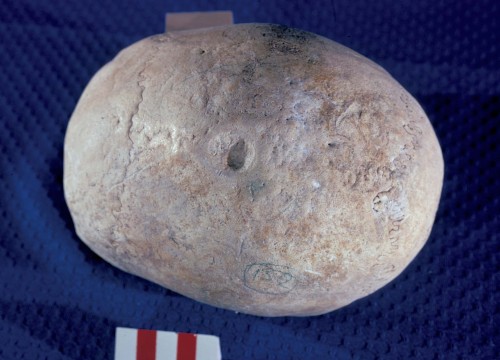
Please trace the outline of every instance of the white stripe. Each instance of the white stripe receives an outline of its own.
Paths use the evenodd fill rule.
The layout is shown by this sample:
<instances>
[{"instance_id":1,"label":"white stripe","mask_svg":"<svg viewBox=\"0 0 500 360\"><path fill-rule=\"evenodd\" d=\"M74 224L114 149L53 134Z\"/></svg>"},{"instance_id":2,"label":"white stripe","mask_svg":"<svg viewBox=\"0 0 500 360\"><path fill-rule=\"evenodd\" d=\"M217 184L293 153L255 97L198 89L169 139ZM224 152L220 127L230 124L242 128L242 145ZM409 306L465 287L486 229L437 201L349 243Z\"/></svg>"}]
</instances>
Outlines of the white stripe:
<instances>
[{"instance_id":1,"label":"white stripe","mask_svg":"<svg viewBox=\"0 0 500 360\"><path fill-rule=\"evenodd\" d=\"M156 360L176 360L177 356L177 340L178 338L177 333L171 332L161 331L157 331L156 352Z\"/></svg>"},{"instance_id":2,"label":"white stripe","mask_svg":"<svg viewBox=\"0 0 500 360\"><path fill-rule=\"evenodd\" d=\"M135 329L117 327L116 329L115 352L115 360L136 360L137 342L137 330Z\"/></svg>"},{"instance_id":3,"label":"white stripe","mask_svg":"<svg viewBox=\"0 0 500 360\"><path fill-rule=\"evenodd\" d=\"M219 339L218 337L209 335L197 335L196 352L196 360L221 360L221 353Z\"/></svg>"}]
</instances>

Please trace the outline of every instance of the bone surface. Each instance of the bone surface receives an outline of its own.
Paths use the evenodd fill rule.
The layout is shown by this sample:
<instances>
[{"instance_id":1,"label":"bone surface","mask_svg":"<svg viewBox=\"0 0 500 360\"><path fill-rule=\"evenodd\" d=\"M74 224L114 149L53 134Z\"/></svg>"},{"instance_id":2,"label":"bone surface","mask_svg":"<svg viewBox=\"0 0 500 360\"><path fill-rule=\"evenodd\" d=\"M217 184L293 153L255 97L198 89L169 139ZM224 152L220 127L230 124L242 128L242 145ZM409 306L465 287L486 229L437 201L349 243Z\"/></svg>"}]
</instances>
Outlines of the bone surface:
<instances>
[{"instance_id":1,"label":"bone surface","mask_svg":"<svg viewBox=\"0 0 500 360\"><path fill-rule=\"evenodd\" d=\"M122 270L147 279L186 296L208 304L245 313L266 316L298 316L317 315L340 308L379 289L399 275L423 247L432 228L442 187L443 163L440 147L430 122L416 100L382 68L361 55L331 40L300 30L270 24L243 24L163 34L147 38L123 50L94 76L80 98L67 129L64 154L64 193L79 237L97 254Z\"/></svg>"}]
</instances>

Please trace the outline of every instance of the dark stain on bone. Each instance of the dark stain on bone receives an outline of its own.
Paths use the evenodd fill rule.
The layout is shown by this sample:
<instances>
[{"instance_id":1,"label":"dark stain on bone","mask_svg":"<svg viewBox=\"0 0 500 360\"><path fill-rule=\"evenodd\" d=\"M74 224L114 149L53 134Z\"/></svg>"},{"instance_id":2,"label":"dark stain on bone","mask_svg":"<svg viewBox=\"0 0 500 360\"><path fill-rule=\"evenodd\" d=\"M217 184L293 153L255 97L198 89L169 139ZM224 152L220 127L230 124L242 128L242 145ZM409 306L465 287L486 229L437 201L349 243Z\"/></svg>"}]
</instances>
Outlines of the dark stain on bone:
<instances>
[{"instance_id":1,"label":"dark stain on bone","mask_svg":"<svg viewBox=\"0 0 500 360\"><path fill-rule=\"evenodd\" d=\"M314 36L313 35L302 30L291 28L281 25L272 25L263 26L261 35L266 39L267 45L272 52L277 52L285 54L298 54L303 52L305 43Z\"/></svg>"},{"instance_id":2,"label":"dark stain on bone","mask_svg":"<svg viewBox=\"0 0 500 360\"><path fill-rule=\"evenodd\" d=\"M265 187L265 182L259 179L257 180L251 181L248 185L248 190L251 196L252 200L255 199L256 195Z\"/></svg>"}]
</instances>

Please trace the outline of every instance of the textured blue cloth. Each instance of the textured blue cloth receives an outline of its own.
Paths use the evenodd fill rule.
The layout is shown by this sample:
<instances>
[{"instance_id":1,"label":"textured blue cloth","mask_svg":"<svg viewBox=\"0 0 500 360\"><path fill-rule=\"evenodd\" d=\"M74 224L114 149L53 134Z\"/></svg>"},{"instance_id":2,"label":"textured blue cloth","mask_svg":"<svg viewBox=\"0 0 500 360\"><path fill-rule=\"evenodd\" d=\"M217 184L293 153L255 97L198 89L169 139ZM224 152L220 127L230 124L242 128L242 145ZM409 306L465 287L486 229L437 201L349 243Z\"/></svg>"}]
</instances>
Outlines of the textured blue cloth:
<instances>
[{"instance_id":1,"label":"textured blue cloth","mask_svg":"<svg viewBox=\"0 0 500 360\"><path fill-rule=\"evenodd\" d=\"M221 337L223 357L232 359L498 359L499 219L499 201L500 41L500 3L495 0L451 0L371 1L349 0L299 2L287 1L240 1L2 0L0 4L0 172L0 359L113 359L115 326L213 334ZM265 318L243 315L203 305L112 267L90 251L77 237L63 197L62 178L63 139L68 120L82 91L93 74L123 47L147 36L164 31L164 12L233 9L236 22L271 22L297 27L337 40L381 64L417 98L427 112L441 142L446 166L444 189L436 222L427 245L400 277L371 296L324 316L304 318Z\"/></svg>"}]
</instances>

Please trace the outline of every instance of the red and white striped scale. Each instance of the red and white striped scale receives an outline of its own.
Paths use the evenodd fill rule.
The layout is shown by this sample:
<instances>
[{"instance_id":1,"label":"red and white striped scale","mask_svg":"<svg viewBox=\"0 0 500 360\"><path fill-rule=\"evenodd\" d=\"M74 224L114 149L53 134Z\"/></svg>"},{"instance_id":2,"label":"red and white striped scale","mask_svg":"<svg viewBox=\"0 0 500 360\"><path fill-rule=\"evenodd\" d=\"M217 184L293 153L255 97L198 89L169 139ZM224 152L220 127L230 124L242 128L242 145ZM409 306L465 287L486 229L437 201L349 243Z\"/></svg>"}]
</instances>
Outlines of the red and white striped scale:
<instances>
[{"instance_id":1,"label":"red and white striped scale","mask_svg":"<svg viewBox=\"0 0 500 360\"><path fill-rule=\"evenodd\" d=\"M186 333L179 333L163 331L136 329L119 327L116 330L115 355L115 360L221 360L221 355L219 338L215 336Z\"/></svg>"}]
</instances>

